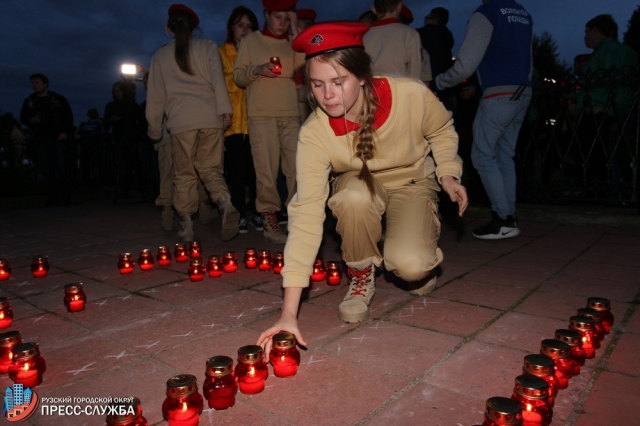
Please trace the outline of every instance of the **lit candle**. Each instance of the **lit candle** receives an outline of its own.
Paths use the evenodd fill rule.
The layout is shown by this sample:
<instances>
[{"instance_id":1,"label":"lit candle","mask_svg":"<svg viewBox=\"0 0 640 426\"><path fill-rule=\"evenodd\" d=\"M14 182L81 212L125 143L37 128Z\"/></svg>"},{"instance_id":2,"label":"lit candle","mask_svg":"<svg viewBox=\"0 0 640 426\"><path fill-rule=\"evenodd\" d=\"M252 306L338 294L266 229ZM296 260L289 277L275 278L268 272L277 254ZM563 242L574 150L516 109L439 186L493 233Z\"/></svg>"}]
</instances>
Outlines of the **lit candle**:
<instances>
[{"instance_id":1,"label":"lit candle","mask_svg":"<svg viewBox=\"0 0 640 426\"><path fill-rule=\"evenodd\" d=\"M276 66L271 70L272 73L280 75L282 71L282 66L279 57L275 56L270 58L270 62Z\"/></svg>"},{"instance_id":2,"label":"lit candle","mask_svg":"<svg viewBox=\"0 0 640 426\"><path fill-rule=\"evenodd\" d=\"M220 277L223 272L223 266L219 255L209 255L206 269L210 277Z\"/></svg>"},{"instance_id":3,"label":"lit candle","mask_svg":"<svg viewBox=\"0 0 640 426\"><path fill-rule=\"evenodd\" d=\"M223 264L223 269L225 273L233 273L237 271L238 265L238 260L235 252L231 251L224 253Z\"/></svg>"},{"instance_id":4,"label":"lit candle","mask_svg":"<svg viewBox=\"0 0 640 426\"><path fill-rule=\"evenodd\" d=\"M266 380L268 376L268 368L263 359L263 351L261 346L255 345L242 346L238 351L238 363L235 368L235 375L238 381L240 391L245 394L255 394L264 390Z\"/></svg>"},{"instance_id":5,"label":"lit candle","mask_svg":"<svg viewBox=\"0 0 640 426\"><path fill-rule=\"evenodd\" d=\"M297 372L297 368L300 363L300 353L297 348L295 336L291 333L287 332L281 332L273 335L273 340L272 347L269 354L269 358L270 362L273 366L275 375L278 377L287 377L295 375Z\"/></svg>"},{"instance_id":6,"label":"lit candle","mask_svg":"<svg viewBox=\"0 0 640 426\"><path fill-rule=\"evenodd\" d=\"M595 321L590 318L578 316L574 316L570 318L569 329L579 332L582 336L582 347L585 353L586 359L591 359L595 357L595 352L600 343L595 334Z\"/></svg>"},{"instance_id":7,"label":"lit candle","mask_svg":"<svg viewBox=\"0 0 640 426\"><path fill-rule=\"evenodd\" d=\"M512 399L504 397L493 397L486 400L485 419L482 426L505 426L522 425L522 409L520 403Z\"/></svg>"},{"instance_id":8,"label":"lit candle","mask_svg":"<svg viewBox=\"0 0 640 426\"><path fill-rule=\"evenodd\" d=\"M249 269L253 269L257 268L257 263L256 250L253 248L247 248L245 251L244 259L243 260L246 268Z\"/></svg>"},{"instance_id":9,"label":"lit candle","mask_svg":"<svg viewBox=\"0 0 640 426\"><path fill-rule=\"evenodd\" d=\"M187 262L189 258L189 256L186 249L184 244L178 243L175 246L175 250L174 255L176 262L183 263L183 262Z\"/></svg>"},{"instance_id":10,"label":"lit candle","mask_svg":"<svg viewBox=\"0 0 640 426\"><path fill-rule=\"evenodd\" d=\"M26 343L16 346L12 349L12 363L8 370L9 378L17 384L22 384L24 388L32 388L42 383L44 373L46 369L46 364L40 353L38 343Z\"/></svg>"},{"instance_id":11,"label":"lit candle","mask_svg":"<svg viewBox=\"0 0 640 426\"><path fill-rule=\"evenodd\" d=\"M190 244L190 249L189 254L191 259L200 259L202 255L202 248L199 241L192 241Z\"/></svg>"},{"instance_id":12,"label":"lit candle","mask_svg":"<svg viewBox=\"0 0 640 426\"><path fill-rule=\"evenodd\" d=\"M138 261L140 269L144 271L148 271L153 269L154 262L154 258L151 252L152 251L148 249L144 249L139 252L139 256Z\"/></svg>"},{"instance_id":13,"label":"lit candle","mask_svg":"<svg viewBox=\"0 0 640 426\"><path fill-rule=\"evenodd\" d=\"M262 250L258 252L258 269L261 271L267 271L271 270L272 266L272 261L270 253L270 251L266 250Z\"/></svg>"},{"instance_id":14,"label":"lit candle","mask_svg":"<svg viewBox=\"0 0 640 426\"><path fill-rule=\"evenodd\" d=\"M323 281L325 279L326 273L324 266L324 264L323 259L319 258L317 258L314 263L313 268L313 272L311 276L311 280L315 282Z\"/></svg>"},{"instance_id":15,"label":"lit candle","mask_svg":"<svg viewBox=\"0 0 640 426\"><path fill-rule=\"evenodd\" d=\"M558 380L556 374L554 361L546 355L536 354L529 354L524 357L523 374L533 375L546 381L549 385L548 400L550 405L553 406L559 390Z\"/></svg>"},{"instance_id":16,"label":"lit candle","mask_svg":"<svg viewBox=\"0 0 640 426\"><path fill-rule=\"evenodd\" d=\"M0 374L7 374L10 366L12 363L12 349L16 346L22 344L22 339L19 331L8 331L0 334Z\"/></svg>"},{"instance_id":17,"label":"lit candle","mask_svg":"<svg viewBox=\"0 0 640 426\"><path fill-rule=\"evenodd\" d=\"M605 330L606 334L608 334L614 322L614 317L610 309L610 302L608 299L597 297L591 297L587 299L587 307L594 309L602 313L602 324Z\"/></svg>"},{"instance_id":18,"label":"lit candle","mask_svg":"<svg viewBox=\"0 0 640 426\"><path fill-rule=\"evenodd\" d=\"M119 260L117 265L119 270L121 274L128 274L133 272L135 264L131 253L120 253Z\"/></svg>"},{"instance_id":19,"label":"lit candle","mask_svg":"<svg viewBox=\"0 0 640 426\"><path fill-rule=\"evenodd\" d=\"M13 313L8 297L0 297L0 329L7 328L11 326L13 319Z\"/></svg>"},{"instance_id":20,"label":"lit candle","mask_svg":"<svg viewBox=\"0 0 640 426\"><path fill-rule=\"evenodd\" d=\"M544 380L538 377L530 375L521 375L516 377L514 391L512 399L520 403L522 411L522 426L547 426L552 422L553 410L548 401L548 383Z\"/></svg>"},{"instance_id":21,"label":"lit candle","mask_svg":"<svg viewBox=\"0 0 640 426\"><path fill-rule=\"evenodd\" d=\"M84 291L82 283L73 283L65 285L65 295L63 300L68 312L77 312L81 311L85 309L86 295Z\"/></svg>"},{"instance_id":22,"label":"lit candle","mask_svg":"<svg viewBox=\"0 0 640 426\"><path fill-rule=\"evenodd\" d=\"M162 267L167 266L171 264L171 258L172 260L171 252L167 246L159 246L158 248L158 252L157 257L158 265Z\"/></svg>"},{"instance_id":23,"label":"lit candle","mask_svg":"<svg viewBox=\"0 0 640 426\"><path fill-rule=\"evenodd\" d=\"M137 397L126 397L129 401L110 404L109 413L106 418L106 422L107 426L148 426L148 422L142 414L142 409L140 401Z\"/></svg>"},{"instance_id":24,"label":"lit candle","mask_svg":"<svg viewBox=\"0 0 640 426\"><path fill-rule=\"evenodd\" d=\"M199 419L204 407L204 403L202 395L198 392L196 376L183 374L171 377L167 382L166 398L162 405L162 411L164 419L168 421L168 426L197 426L199 423Z\"/></svg>"},{"instance_id":25,"label":"lit candle","mask_svg":"<svg viewBox=\"0 0 640 426\"><path fill-rule=\"evenodd\" d=\"M281 252L275 252L274 255L273 262L273 266L272 264L274 274L280 274L282 269L284 266L284 254Z\"/></svg>"},{"instance_id":26,"label":"lit candle","mask_svg":"<svg viewBox=\"0 0 640 426\"><path fill-rule=\"evenodd\" d=\"M600 342L602 342L606 334L604 327L602 323L602 314L601 312L591 308L579 308L576 315L594 319L594 326L595 333L598 338Z\"/></svg>"},{"instance_id":27,"label":"lit candle","mask_svg":"<svg viewBox=\"0 0 640 426\"><path fill-rule=\"evenodd\" d=\"M235 398L238 388L233 372L233 361L230 357L224 356L216 356L209 358L206 362L206 378L203 387L203 393L208 402L208 407L218 410L227 409L235 404Z\"/></svg>"},{"instance_id":28,"label":"lit candle","mask_svg":"<svg viewBox=\"0 0 640 426\"><path fill-rule=\"evenodd\" d=\"M37 278L44 277L46 276L50 268L47 256L39 255L34 256L31 266L32 275Z\"/></svg>"},{"instance_id":29,"label":"lit candle","mask_svg":"<svg viewBox=\"0 0 640 426\"><path fill-rule=\"evenodd\" d=\"M191 281L203 281L205 274L205 270L200 259L191 259L190 264L188 268L188 274Z\"/></svg>"},{"instance_id":30,"label":"lit candle","mask_svg":"<svg viewBox=\"0 0 640 426\"><path fill-rule=\"evenodd\" d=\"M563 341L569 345L571 354L570 355L573 360L575 360L574 369L574 376L580 374L581 366L585 364L586 355L583 348L582 335L577 331L566 329L559 329L555 331L555 339Z\"/></svg>"},{"instance_id":31,"label":"lit candle","mask_svg":"<svg viewBox=\"0 0 640 426\"><path fill-rule=\"evenodd\" d=\"M339 285L341 281L342 277L342 272L340 262L334 261L328 261L326 271L326 276L327 284L332 285Z\"/></svg>"},{"instance_id":32,"label":"lit candle","mask_svg":"<svg viewBox=\"0 0 640 426\"><path fill-rule=\"evenodd\" d=\"M9 265L8 261L5 259L0 259L0 281L8 280L10 278L11 272L11 268Z\"/></svg>"},{"instance_id":33,"label":"lit candle","mask_svg":"<svg viewBox=\"0 0 640 426\"><path fill-rule=\"evenodd\" d=\"M569 379L572 377L575 370L574 366L575 362L570 356L570 347L562 341L554 339L544 339L541 343L541 348L540 353L550 358L554 362L559 389L565 389L568 387Z\"/></svg>"}]
</instances>

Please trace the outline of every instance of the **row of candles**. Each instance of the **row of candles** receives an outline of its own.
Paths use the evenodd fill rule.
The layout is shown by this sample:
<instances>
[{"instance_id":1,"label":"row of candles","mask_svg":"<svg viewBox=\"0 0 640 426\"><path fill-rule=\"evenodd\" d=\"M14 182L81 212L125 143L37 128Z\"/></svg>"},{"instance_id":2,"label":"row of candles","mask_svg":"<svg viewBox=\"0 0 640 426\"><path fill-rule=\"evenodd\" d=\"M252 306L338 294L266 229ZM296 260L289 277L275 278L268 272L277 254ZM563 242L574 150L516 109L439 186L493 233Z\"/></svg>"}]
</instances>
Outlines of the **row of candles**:
<instances>
[{"instance_id":1,"label":"row of candles","mask_svg":"<svg viewBox=\"0 0 640 426\"><path fill-rule=\"evenodd\" d=\"M187 273L192 281L202 281L207 274L215 278L220 277L225 273L233 273L238 270L239 262L236 252L232 251L225 252L222 256L218 255L209 255L206 264L203 262L202 247L198 241L194 241L189 244L176 243L173 255L168 246L160 246L155 257L150 249L144 249L139 252L137 262L141 271L148 271L153 269L155 263L162 267L170 265L173 257L177 263L189 262ZM256 269L263 272L272 271L276 274L280 274L284 264L284 255L281 251L273 254L268 250L257 250L253 248L247 248L244 253L243 263L246 269ZM311 281L318 282L326 280L329 285L336 285L340 284L342 277L341 263L336 261L328 261L326 267L323 259L318 258L314 263ZM117 266L121 274L128 274L134 271L136 263L132 253L120 253Z\"/></svg>"},{"instance_id":2,"label":"row of candles","mask_svg":"<svg viewBox=\"0 0 640 426\"><path fill-rule=\"evenodd\" d=\"M497 396L486 400L485 420L482 426L548 426L552 422L554 404L559 390L568 388L570 378L578 375L586 359L594 358L596 350L600 348L605 335L609 334L614 321L610 308L610 300L591 296L587 301L587 307L578 309L576 316L570 317L568 329L560 329L555 331L554 339L542 339L540 354L529 354L525 356L522 374L516 377L514 390L511 398Z\"/></svg>"},{"instance_id":3,"label":"row of candles","mask_svg":"<svg viewBox=\"0 0 640 426\"><path fill-rule=\"evenodd\" d=\"M204 400L206 399L208 407L217 410L222 410L233 407L238 390L245 394L256 394L263 391L269 372L268 367L264 360L262 347L257 345L246 345L237 350L238 361L234 369L232 358L224 355L213 356L206 361L205 379L202 386L202 393L199 392L196 376L188 374L175 375L166 381L166 397L162 405L162 413L169 426L197 426L204 407ZM274 334L272 348L269 354L269 360L277 377L289 377L295 375L300 361L300 354L296 347L295 335L287 332ZM127 414L110 414L106 420L108 426L148 426L148 421L143 417L139 398L132 398L131 409L121 410Z\"/></svg>"}]
</instances>

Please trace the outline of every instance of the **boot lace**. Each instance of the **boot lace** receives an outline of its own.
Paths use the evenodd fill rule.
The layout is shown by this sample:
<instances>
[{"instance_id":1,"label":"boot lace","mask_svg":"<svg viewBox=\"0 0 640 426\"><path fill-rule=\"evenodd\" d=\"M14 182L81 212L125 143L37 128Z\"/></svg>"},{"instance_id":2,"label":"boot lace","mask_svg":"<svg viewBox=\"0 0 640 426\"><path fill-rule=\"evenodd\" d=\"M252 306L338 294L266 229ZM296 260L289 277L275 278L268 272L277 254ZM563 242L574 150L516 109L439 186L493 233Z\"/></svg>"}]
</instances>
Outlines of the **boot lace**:
<instances>
[{"instance_id":1,"label":"boot lace","mask_svg":"<svg viewBox=\"0 0 640 426\"><path fill-rule=\"evenodd\" d=\"M348 268L348 276L351 282L351 291L350 296L365 296L365 294L368 289L367 285L371 272L371 265L362 271L358 271L350 268Z\"/></svg>"}]
</instances>

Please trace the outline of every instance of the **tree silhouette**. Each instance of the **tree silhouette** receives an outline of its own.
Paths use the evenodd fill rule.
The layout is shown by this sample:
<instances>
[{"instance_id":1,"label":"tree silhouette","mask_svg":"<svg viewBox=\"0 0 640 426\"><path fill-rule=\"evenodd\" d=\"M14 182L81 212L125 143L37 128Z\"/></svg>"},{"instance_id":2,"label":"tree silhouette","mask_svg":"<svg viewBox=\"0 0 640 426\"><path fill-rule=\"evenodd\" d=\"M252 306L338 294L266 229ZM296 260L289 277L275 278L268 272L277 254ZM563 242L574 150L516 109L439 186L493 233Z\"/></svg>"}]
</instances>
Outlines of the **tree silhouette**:
<instances>
[{"instance_id":1,"label":"tree silhouette","mask_svg":"<svg viewBox=\"0 0 640 426\"><path fill-rule=\"evenodd\" d=\"M538 73L541 78L552 78L556 80L560 80L564 78L569 68L565 62L560 62L556 43L550 33L545 31L540 36L534 35L532 43L533 45L533 64Z\"/></svg>"},{"instance_id":2,"label":"tree silhouette","mask_svg":"<svg viewBox=\"0 0 640 426\"><path fill-rule=\"evenodd\" d=\"M640 53L640 7L639 5L632 15L627 26L627 30L624 35L623 42L627 45L634 49L635 51Z\"/></svg>"}]
</instances>

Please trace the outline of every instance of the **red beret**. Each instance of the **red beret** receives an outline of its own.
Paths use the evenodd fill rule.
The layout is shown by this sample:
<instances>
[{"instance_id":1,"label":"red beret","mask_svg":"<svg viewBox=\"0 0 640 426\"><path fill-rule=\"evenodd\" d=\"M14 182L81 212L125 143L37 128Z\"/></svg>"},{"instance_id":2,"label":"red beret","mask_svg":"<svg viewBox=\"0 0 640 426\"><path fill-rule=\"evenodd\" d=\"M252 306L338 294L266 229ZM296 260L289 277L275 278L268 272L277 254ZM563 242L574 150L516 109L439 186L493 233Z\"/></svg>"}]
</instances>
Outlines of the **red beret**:
<instances>
[{"instance_id":1,"label":"red beret","mask_svg":"<svg viewBox=\"0 0 640 426\"><path fill-rule=\"evenodd\" d=\"M363 36L369 29L368 25L358 22L336 22L332 23L324 23L313 25L302 31L294 40L291 47L297 52L304 52L307 59L322 53L331 52L354 47L364 48L363 41Z\"/></svg>"},{"instance_id":2,"label":"red beret","mask_svg":"<svg viewBox=\"0 0 640 426\"><path fill-rule=\"evenodd\" d=\"M298 0L263 0L262 2L265 10L272 11L288 11L293 10Z\"/></svg>"},{"instance_id":3,"label":"red beret","mask_svg":"<svg viewBox=\"0 0 640 426\"><path fill-rule=\"evenodd\" d=\"M312 21L316 21L315 20L317 16L316 12L312 9L297 9L296 12L298 19L307 19Z\"/></svg>"},{"instance_id":4,"label":"red beret","mask_svg":"<svg viewBox=\"0 0 640 426\"><path fill-rule=\"evenodd\" d=\"M168 14L170 15L174 12L179 12L177 11L185 12L189 14L194 18L194 23L196 28L199 24L199 18L197 14L190 8L183 4L172 4L168 10Z\"/></svg>"},{"instance_id":5,"label":"red beret","mask_svg":"<svg viewBox=\"0 0 640 426\"><path fill-rule=\"evenodd\" d=\"M411 24L414 20L413 14L409 8L403 4L401 9L400 14L407 22L409 24Z\"/></svg>"}]
</instances>

